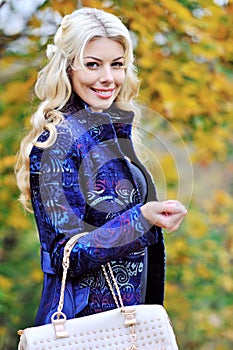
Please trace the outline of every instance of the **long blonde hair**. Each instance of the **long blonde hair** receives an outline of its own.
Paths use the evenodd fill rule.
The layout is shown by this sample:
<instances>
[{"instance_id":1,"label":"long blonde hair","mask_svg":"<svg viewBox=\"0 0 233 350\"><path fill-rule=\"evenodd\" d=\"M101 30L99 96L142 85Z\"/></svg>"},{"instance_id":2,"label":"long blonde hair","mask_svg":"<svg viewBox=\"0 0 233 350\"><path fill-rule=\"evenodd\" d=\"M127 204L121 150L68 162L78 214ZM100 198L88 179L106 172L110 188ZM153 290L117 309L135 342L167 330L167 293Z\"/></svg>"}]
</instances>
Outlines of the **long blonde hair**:
<instances>
[{"instance_id":1,"label":"long blonde hair","mask_svg":"<svg viewBox=\"0 0 233 350\"><path fill-rule=\"evenodd\" d=\"M128 109L134 110L138 118L140 113L133 100L137 95L139 87L139 82L134 64L133 50L129 32L120 19L112 14L93 8L82 8L75 11L71 14L63 17L61 24L54 37L54 45L48 45L47 50L47 54L49 61L47 65L39 72L37 81L35 85L35 93L41 102L36 112L32 115L31 120L32 129L22 141L18 154L18 158L15 170L17 183L21 193L20 200L27 210L30 202L29 167L29 155L34 144L44 148L51 146L55 141L57 136L56 125L62 122L63 116L61 111L71 96L72 88L69 76L69 70L73 63L74 59L83 67L83 53L88 42L98 37L103 37L112 39L120 42L123 47L125 60L126 72L126 78L119 94L115 102L121 105L126 104ZM36 141L43 130L49 130L49 137L43 144Z\"/></svg>"}]
</instances>

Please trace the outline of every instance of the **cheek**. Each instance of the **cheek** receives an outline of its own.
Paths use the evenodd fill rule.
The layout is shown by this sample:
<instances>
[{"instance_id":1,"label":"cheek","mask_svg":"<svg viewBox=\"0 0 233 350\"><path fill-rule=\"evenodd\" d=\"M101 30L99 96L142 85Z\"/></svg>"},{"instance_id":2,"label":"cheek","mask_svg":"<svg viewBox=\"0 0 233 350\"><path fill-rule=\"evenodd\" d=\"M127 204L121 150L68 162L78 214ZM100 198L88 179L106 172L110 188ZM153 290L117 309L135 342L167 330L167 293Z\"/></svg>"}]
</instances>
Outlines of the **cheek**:
<instances>
[{"instance_id":1,"label":"cheek","mask_svg":"<svg viewBox=\"0 0 233 350\"><path fill-rule=\"evenodd\" d=\"M123 85L123 84L125 80L126 75L124 70L120 71L122 72L118 72L118 73L115 77L115 82L119 85Z\"/></svg>"},{"instance_id":2,"label":"cheek","mask_svg":"<svg viewBox=\"0 0 233 350\"><path fill-rule=\"evenodd\" d=\"M71 81L74 87L75 86L80 86L84 87L87 86L92 85L95 80L96 80L94 74L89 74L89 72L83 72L79 71L81 72L73 72L75 73L71 75Z\"/></svg>"}]
</instances>

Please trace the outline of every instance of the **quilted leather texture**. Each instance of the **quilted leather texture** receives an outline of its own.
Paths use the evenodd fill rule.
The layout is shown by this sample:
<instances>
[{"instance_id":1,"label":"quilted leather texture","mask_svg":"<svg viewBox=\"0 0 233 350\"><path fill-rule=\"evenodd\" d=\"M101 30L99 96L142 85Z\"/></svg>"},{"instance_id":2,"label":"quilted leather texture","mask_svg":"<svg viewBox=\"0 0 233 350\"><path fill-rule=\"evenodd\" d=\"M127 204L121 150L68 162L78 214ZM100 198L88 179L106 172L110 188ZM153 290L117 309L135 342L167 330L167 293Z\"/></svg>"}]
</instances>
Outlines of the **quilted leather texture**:
<instances>
[{"instance_id":1,"label":"quilted leather texture","mask_svg":"<svg viewBox=\"0 0 233 350\"><path fill-rule=\"evenodd\" d=\"M65 326L66 330L69 334L69 337L61 339L56 339L53 324L35 327L25 329L19 344L19 350L47 350L51 349L64 350L127 350L135 349L140 350L178 350L177 346L175 336L165 309L160 305L135 305L137 323L135 329L137 336L137 348L131 347L129 328L124 325L125 318L120 309L116 309L85 317L67 320Z\"/></svg>"}]
</instances>

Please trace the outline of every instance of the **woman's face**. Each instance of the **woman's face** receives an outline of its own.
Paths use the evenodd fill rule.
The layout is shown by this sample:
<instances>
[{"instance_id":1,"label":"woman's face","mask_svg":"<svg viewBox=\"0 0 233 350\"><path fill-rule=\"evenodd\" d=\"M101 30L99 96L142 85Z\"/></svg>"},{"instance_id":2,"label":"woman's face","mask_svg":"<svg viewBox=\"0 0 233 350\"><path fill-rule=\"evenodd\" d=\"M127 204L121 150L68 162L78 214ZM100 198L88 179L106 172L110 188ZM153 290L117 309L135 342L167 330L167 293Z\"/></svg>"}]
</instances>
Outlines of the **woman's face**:
<instances>
[{"instance_id":1,"label":"woman's face","mask_svg":"<svg viewBox=\"0 0 233 350\"><path fill-rule=\"evenodd\" d=\"M93 111L100 112L104 109L108 109L119 93L125 79L124 52L122 45L118 42L107 38L99 38L88 42L84 51L84 63L86 70L76 67L75 62L71 71L71 80L73 91L84 101L88 104Z\"/></svg>"}]
</instances>

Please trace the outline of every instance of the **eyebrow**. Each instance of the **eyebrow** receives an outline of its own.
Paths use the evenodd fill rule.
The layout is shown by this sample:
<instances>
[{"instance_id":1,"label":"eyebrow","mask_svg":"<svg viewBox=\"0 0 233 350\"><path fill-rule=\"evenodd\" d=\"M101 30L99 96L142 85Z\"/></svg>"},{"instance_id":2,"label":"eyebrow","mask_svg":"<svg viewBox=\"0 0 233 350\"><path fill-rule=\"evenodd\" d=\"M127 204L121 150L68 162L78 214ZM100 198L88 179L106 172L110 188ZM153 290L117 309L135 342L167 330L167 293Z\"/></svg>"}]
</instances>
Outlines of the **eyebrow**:
<instances>
[{"instance_id":1,"label":"eyebrow","mask_svg":"<svg viewBox=\"0 0 233 350\"><path fill-rule=\"evenodd\" d=\"M100 62L104 61L99 58L92 56L87 56L85 57L83 58L86 59L92 59L96 60ZM113 62L121 59L125 59L123 58L125 57L122 56L118 57L112 60Z\"/></svg>"}]
</instances>

